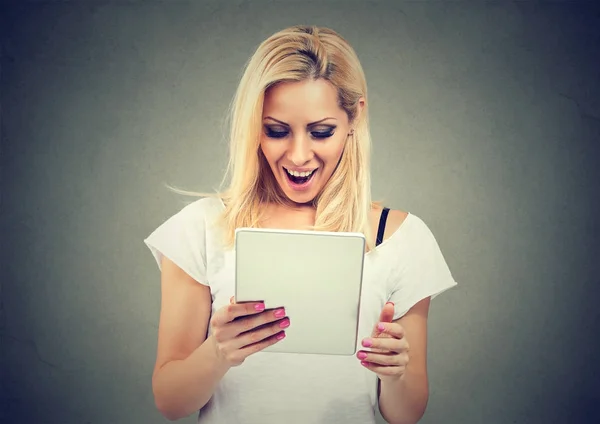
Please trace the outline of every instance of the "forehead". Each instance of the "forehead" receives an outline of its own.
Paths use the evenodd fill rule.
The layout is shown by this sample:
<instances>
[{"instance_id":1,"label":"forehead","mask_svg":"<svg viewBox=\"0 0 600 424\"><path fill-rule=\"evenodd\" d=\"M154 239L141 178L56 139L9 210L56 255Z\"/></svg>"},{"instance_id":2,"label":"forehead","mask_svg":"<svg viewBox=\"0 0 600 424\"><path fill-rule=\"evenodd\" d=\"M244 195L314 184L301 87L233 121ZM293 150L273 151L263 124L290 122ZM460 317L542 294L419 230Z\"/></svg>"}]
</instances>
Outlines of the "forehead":
<instances>
[{"instance_id":1,"label":"forehead","mask_svg":"<svg viewBox=\"0 0 600 424\"><path fill-rule=\"evenodd\" d=\"M282 83L270 88L265 94L263 110L263 116L270 115L278 119L294 121L299 120L311 122L319 120L326 116L331 116L340 119L346 116L345 111L339 106L337 89L331 84L324 80L321 79L317 80L309 80L298 82L288 82Z\"/></svg>"}]
</instances>

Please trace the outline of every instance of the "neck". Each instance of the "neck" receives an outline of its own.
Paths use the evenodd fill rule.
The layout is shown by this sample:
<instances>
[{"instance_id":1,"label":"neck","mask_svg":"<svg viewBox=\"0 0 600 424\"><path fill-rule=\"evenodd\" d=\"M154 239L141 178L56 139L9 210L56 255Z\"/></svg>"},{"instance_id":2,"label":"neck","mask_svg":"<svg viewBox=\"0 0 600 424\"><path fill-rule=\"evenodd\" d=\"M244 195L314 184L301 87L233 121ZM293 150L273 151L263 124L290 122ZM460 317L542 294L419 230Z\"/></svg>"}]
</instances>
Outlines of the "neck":
<instances>
[{"instance_id":1,"label":"neck","mask_svg":"<svg viewBox=\"0 0 600 424\"><path fill-rule=\"evenodd\" d=\"M308 202L304 203L298 203L291 200L287 198L284 198L279 201L269 202L269 206L281 208L291 210L299 211L316 210L316 207L313 201Z\"/></svg>"}]
</instances>

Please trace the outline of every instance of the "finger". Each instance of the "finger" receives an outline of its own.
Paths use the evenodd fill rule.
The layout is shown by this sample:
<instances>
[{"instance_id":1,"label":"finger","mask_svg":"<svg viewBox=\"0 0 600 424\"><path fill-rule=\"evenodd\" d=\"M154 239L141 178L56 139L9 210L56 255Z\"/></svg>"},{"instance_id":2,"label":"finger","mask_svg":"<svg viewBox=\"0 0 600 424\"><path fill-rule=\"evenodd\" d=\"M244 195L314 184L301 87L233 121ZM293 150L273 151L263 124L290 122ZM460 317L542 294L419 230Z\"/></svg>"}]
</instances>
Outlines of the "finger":
<instances>
[{"instance_id":1,"label":"finger","mask_svg":"<svg viewBox=\"0 0 600 424\"><path fill-rule=\"evenodd\" d=\"M357 358L364 362L385 366L403 366L407 365L409 360L408 353L380 352L371 352L362 350L357 353Z\"/></svg>"},{"instance_id":2,"label":"finger","mask_svg":"<svg viewBox=\"0 0 600 424\"><path fill-rule=\"evenodd\" d=\"M230 299L230 304L235 304L235 299L234 301L235 297L233 295Z\"/></svg>"},{"instance_id":3,"label":"finger","mask_svg":"<svg viewBox=\"0 0 600 424\"><path fill-rule=\"evenodd\" d=\"M365 361L361 361L361 365L379 375L384 376L395 376L402 377L406 370L406 366L385 366L372 363Z\"/></svg>"},{"instance_id":4,"label":"finger","mask_svg":"<svg viewBox=\"0 0 600 424\"><path fill-rule=\"evenodd\" d=\"M215 339L221 343L238 338L242 334L250 332L254 330L258 330L272 322L280 321L286 317L286 313L284 308L279 308L274 310L266 310L258 314L239 317L233 321L214 328L213 332ZM248 344L261 340L256 338L245 342L239 341L233 344L234 349L238 349ZM266 334L262 338L266 337L271 334Z\"/></svg>"},{"instance_id":5,"label":"finger","mask_svg":"<svg viewBox=\"0 0 600 424\"><path fill-rule=\"evenodd\" d=\"M243 348L236 351L233 355L240 362L249 356L253 354L263 350L268 347L273 345L282 340L286 337L285 331L279 331L275 334L271 335L271 336L256 343L247 346Z\"/></svg>"},{"instance_id":6,"label":"finger","mask_svg":"<svg viewBox=\"0 0 600 424\"><path fill-rule=\"evenodd\" d=\"M377 338L366 338L362 340L362 346L367 348L371 348L371 351L385 351L398 353L407 352L409 351L409 346L408 341L404 338L398 339L389 337L387 338L381 337Z\"/></svg>"},{"instance_id":7,"label":"finger","mask_svg":"<svg viewBox=\"0 0 600 424\"><path fill-rule=\"evenodd\" d=\"M232 324L231 328L235 331L236 335L251 331L272 322L286 318L286 313L285 308L274 309L266 310L260 314L252 316L245 316L238 319Z\"/></svg>"},{"instance_id":8,"label":"finger","mask_svg":"<svg viewBox=\"0 0 600 424\"><path fill-rule=\"evenodd\" d=\"M211 324L213 327L217 327L233 321L238 318L243 316L259 314L265 310L265 306L263 302L251 302L249 303L239 303L230 304L225 307L219 309L213 316L211 320Z\"/></svg>"},{"instance_id":9,"label":"finger","mask_svg":"<svg viewBox=\"0 0 600 424\"><path fill-rule=\"evenodd\" d=\"M232 346L237 349L241 349L260 342L286 329L290 326L290 319L286 317L282 319L277 318L277 320L273 322L269 322L259 326L257 326L248 331L239 334L233 342Z\"/></svg>"},{"instance_id":10,"label":"finger","mask_svg":"<svg viewBox=\"0 0 600 424\"><path fill-rule=\"evenodd\" d=\"M383 335L387 335L398 339L402 339L405 334L404 328L398 323L390 322L379 322L375 328L378 332L378 336Z\"/></svg>"}]
</instances>

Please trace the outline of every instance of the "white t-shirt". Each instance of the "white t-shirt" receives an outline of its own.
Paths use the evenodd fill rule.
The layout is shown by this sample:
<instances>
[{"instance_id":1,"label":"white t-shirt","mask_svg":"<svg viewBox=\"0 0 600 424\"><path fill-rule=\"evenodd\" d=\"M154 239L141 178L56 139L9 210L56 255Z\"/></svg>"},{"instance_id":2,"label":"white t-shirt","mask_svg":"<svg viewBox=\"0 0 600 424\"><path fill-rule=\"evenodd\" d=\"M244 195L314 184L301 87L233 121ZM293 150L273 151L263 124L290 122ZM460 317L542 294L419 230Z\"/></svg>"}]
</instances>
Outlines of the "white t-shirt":
<instances>
[{"instance_id":1,"label":"white t-shirt","mask_svg":"<svg viewBox=\"0 0 600 424\"><path fill-rule=\"evenodd\" d=\"M259 352L249 357L239 366L230 369L218 385L210 401L199 411L198 422L202 424L308 423L315 424L375 424L375 413L377 406L377 376L362 366L356 357ZM400 318L419 301L429 296L433 297L456 285L433 234L421 219L410 213L399 229L365 257L358 341L359 348L362 339L370 335L384 305L388 300L395 304L395 319ZM221 248L222 232L216 229L214 222L225 206L218 198L202 198L184 207L155 230L145 241L160 267L163 254L200 283L210 287L212 298L212 313L227 304L234 293L234 251Z\"/></svg>"}]
</instances>

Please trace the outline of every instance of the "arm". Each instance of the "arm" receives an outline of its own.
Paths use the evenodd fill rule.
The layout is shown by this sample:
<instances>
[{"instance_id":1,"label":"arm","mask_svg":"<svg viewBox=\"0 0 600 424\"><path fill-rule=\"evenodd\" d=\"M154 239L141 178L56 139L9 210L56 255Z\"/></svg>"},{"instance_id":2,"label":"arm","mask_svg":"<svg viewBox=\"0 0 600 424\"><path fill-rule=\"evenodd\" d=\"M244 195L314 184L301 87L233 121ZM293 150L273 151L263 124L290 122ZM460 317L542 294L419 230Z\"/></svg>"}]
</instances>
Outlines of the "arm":
<instances>
[{"instance_id":1,"label":"arm","mask_svg":"<svg viewBox=\"0 0 600 424\"><path fill-rule=\"evenodd\" d=\"M404 328L405 336L410 346L408 363L403 377L399 379L393 379L380 381L379 408L382 416L388 423L401 424L413 424L418 422L422 417L425 411L429 397L427 370L427 320L430 302L429 297L420 301L401 318L396 321Z\"/></svg>"},{"instance_id":2,"label":"arm","mask_svg":"<svg viewBox=\"0 0 600 424\"><path fill-rule=\"evenodd\" d=\"M157 357L152 379L152 386L156 406L163 416L172 421L188 416L203 407L210 399L217 384L229 369L217 359L213 337L206 338L211 310L211 295L209 287L198 283L171 261L165 257L162 261L161 288L161 305L158 335Z\"/></svg>"}]
</instances>

